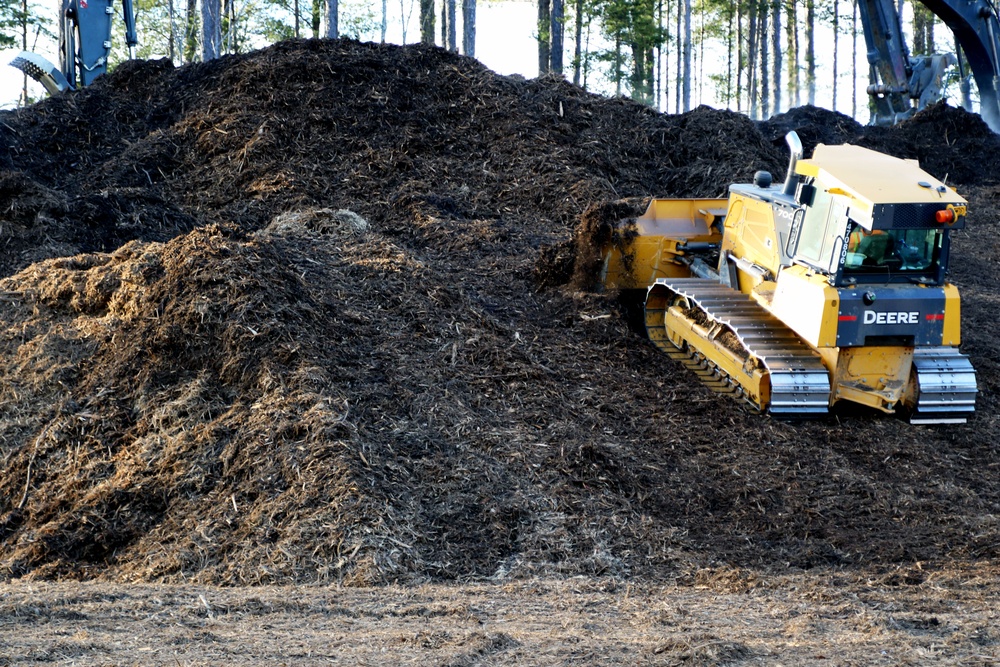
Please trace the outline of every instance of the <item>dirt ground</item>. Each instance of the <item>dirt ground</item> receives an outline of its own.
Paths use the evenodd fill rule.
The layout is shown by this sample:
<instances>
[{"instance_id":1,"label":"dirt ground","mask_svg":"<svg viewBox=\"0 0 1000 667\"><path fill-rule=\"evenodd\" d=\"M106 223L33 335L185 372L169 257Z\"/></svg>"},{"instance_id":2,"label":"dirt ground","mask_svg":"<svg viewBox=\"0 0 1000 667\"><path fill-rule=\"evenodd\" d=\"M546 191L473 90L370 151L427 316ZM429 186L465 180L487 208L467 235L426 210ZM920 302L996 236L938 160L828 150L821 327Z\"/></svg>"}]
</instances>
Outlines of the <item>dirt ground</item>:
<instances>
[{"instance_id":1,"label":"dirt ground","mask_svg":"<svg viewBox=\"0 0 1000 667\"><path fill-rule=\"evenodd\" d=\"M828 570L760 578L745 570L700 571L691 581L666 583L585 578L490 583L395 586L362 589L320 586L224 588L189 585L166 586L31 582L7 584L0 594L0 664L133 665L515 665L529 667L544 665L994 665L1000 662L1000 632L995 604L997 571L927 572L915 569L880 578Z\"/></svg>"},{"instance_id":2,"label":"dirt ground","mask_svg":"<svg viewBox=\"0 0 1000 667\"><path fill-rule=\"evenodd\" d=\"M557 78L500 77L472 60L429 47L303 40L181 69L164 62L130 62L85 90L0 115L0 576L5 660L76 664L195 664L256 661L313 664L308 651L347 663L512 664L993 664L998 650L987 601L999 597L1000 520L1000 349L995 312L1000 300L1000 140L974 115L942 103L893 128L870 128L823 109L804 106L762 123L707 107L664 116L628 100L597 98ZM810 422L779 422L710 392L633 330L628 300L582 282L592 258L580 244L608 214L630 216L649 195L716 197L762 168L782 179L787 160L783 134L798 130L808 155L817 143L851 142L912 159L970 200L969 227L953 236L951 278L962 293L962 348L975 366L980 393L969 424L933 428L850 408Z\"/></svg>"}]
</instances>

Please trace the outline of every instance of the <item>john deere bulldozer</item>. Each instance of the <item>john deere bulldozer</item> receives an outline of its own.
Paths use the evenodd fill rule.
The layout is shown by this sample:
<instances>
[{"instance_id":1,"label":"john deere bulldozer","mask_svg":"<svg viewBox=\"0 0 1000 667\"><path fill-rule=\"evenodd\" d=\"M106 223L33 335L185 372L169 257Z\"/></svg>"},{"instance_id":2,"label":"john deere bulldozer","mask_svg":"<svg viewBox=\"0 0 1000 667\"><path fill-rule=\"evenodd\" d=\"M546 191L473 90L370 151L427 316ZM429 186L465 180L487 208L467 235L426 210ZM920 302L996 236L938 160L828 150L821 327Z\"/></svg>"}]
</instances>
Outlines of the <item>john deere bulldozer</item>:
<instances>
[{"instance_id":1,"label":"john deere bulldozer","mask_svg":"<svg viewBox=\"0 0 1000 667\"><path fill-rule=\"evenodd\" d=\"M655 199L630 228L605 247L602 280L609 289L646 289L644 318L650 341L694 371L711 388L740 397L756 409L782 417L812 417L826 414L833 405L849 400L888 413L902 412L914 423L961 423L974 412L977 392L975 372L968 358L960 353L960 302L957 288L946 281L952 231L964 228L968 203L952 189L920 169L917 163L851 145L817 146L811 159L802 159L802 145L796 133L788 134L791 159L785 183L773 184L769 173L758 171L752 184L732 184L728 199Z\"/></svg>"}]
</instances>

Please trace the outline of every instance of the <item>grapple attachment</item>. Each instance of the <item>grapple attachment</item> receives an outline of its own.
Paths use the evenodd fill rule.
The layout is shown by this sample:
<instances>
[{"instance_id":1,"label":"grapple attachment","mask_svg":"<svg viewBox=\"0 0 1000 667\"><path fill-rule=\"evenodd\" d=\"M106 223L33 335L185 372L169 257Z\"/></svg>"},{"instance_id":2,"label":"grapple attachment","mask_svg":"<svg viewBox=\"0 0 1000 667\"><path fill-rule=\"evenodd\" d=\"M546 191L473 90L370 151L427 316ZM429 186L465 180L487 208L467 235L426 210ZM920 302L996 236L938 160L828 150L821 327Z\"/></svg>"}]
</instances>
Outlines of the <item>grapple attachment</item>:
<instances>
[{"instance_id":1,"label":"grapple attachment","mask_svg":"<svg viewBox=\"0 0 1000 667\"><path fill-rule=\"evenodd\" d=\"M9 64L20 70L43 85L47 91L51 95L71 89L69 82L60 70L46 59L32 52L23 51Z\"/></svg>"}]
</instances>

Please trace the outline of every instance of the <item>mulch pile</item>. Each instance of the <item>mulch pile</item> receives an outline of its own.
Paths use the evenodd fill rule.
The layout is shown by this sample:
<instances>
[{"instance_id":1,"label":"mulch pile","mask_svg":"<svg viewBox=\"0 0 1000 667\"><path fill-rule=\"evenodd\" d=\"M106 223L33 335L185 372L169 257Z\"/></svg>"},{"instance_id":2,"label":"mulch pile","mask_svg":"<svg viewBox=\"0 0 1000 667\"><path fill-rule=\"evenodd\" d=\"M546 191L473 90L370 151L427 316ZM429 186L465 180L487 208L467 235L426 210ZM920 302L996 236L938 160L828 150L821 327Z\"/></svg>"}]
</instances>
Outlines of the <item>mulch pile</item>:
<instances>
[{"instance_id":1,"label":"mulch pile","mask_svg":"<svg viewBox=\"0 0 1000 667\"><path fill-rule=\"evenodd\" d=\"M435 48L295 40L254 53L176 69L166 62L130 62L90 87L0 117L0 336L0 577L80 577L243 584L328 581L350 584L565 574L671 576L722 563L767 569L836 565L880 568L1000 557L1000 457L996 446L1000 345L992 332L997 302L1000 143L975 116L940 104L897 128L866 128L829 111L804 107L758 125L735 113L702 108L677 116L661 115L627 100L596 98L554 76L531 80L496 75L476 62ZM780 423L713 394L630 329L627 308L614 297L580 288L573 275L581 239L599 229L609 210L634 215L639 197L724 195L728 185L764 168L784 177L786 130L796 128L808 144L848 140L916 159L972 197L969 229L956 238L953 278L963 291L964 347L980 374L979 410L969 425L930 428L848 409L820 422Z\"/></svg>"}]
</instances>

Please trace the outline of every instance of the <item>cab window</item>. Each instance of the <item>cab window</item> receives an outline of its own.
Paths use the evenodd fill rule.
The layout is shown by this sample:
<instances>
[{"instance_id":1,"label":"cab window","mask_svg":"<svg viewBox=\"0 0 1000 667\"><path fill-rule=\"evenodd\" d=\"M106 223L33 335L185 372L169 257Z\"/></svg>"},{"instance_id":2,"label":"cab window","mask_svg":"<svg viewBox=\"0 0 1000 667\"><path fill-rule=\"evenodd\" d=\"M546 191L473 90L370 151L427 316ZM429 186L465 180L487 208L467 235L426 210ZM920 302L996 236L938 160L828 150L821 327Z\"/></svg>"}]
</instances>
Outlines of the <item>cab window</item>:
<instances>
[{"instance_id":1,"label":"cab window","mask_svg":"<svg viewBox=\"0 0 1000 667\"><path fill-rule=\"evenodd\" d=\"M848 247L844 262L844 274L882 273L893 272L920 273L936 273L943 242L943 232L939 229L917 229L875 230L870 232L855 224L849 236Z\"/></svg>"},{"instance_id":2,"label":"cab window","mask_svg":"<svg viewBox=\"0 0 1000 667\"><path fill-rule=\"evenodd\" d=\"M839 258L835 257L836 252L843 249L842 239L847 225L847 206L837 197L831 196L827 191L817 191L814 203L806 212L795 254L795 258L826 272L836 271L836 263Z\"/></svg>"}]
</instances>

